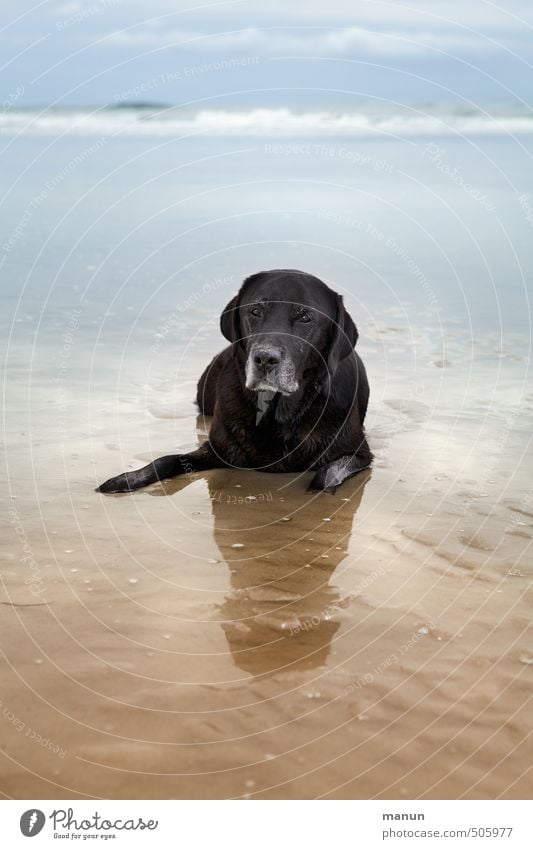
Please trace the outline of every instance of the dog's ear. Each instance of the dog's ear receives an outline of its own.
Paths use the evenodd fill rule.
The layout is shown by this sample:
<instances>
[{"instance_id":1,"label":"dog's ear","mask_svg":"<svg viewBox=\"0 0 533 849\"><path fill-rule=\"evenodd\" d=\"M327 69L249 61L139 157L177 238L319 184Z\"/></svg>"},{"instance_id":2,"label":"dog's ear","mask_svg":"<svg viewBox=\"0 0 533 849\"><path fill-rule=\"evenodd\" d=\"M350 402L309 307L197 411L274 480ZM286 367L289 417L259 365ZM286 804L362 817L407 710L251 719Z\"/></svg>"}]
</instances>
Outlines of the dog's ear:
<instances>
[{"instance_id":1,"label":"dog's ear","mask_svg":"<svg viewBox=\"0 0 533 849\"><path fill-rule=\"evenodd\" d=\"M227 305L223 311L220 320L220 329L225 338L234 343L239 340L241 336L240 329L240 325L238 301L238 296L234 296ZM235 354L235 348L232 353Z\"/></svg>"},{"instance_id":2,"label":"dog's ear","mask_svg":"<svg viewBox=\"0 0 533 849\"><path fill-rule=\"evenodd\" d=\"M328 369L330 376L334 375L337 369L339 362L352 353L358 338L358 331L351 317L346 310L341 295L336 295L337 303L337 310L336 319L333 323L333 328L327 360Z\"/></svg>"}]
</instances>

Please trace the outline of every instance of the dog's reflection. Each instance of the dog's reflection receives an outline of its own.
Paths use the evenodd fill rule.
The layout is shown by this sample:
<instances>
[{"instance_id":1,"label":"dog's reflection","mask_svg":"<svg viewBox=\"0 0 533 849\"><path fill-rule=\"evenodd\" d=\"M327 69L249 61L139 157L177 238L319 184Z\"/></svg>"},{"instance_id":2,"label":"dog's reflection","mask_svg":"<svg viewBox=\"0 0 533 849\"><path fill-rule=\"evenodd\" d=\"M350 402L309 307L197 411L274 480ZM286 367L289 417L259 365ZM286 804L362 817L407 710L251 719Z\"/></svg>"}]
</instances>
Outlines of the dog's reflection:
<instances>
[{"instance_id":1,"label":"dog's reflection","mask_svg":"<svg viewBox=\"0 0 533 849\"><path fill-rule=\"evenodd\" d=\"M307 474L293 479L287 475L220 469L192 476L207 481L214 520L214 537L223 561L228 566L231 588L219 609L219 616L235 665L253 676L260 676L300 668L313 668L324 664L331 650L333 639L340 625L338 616L348 601L330 581L335 571L347 556L353 521L371 473L365 471L345 483L334 496L306 491ZM173 494L186 486L187 482L182 479L152 491L153 495Z\"/></svg>"},{"instance_id":2,"label":"dog's reflection","mask_svg":"<svg viewBox=\"0 0 533 849\"><path fill-rule=\"evenodd\" d=\"M222 624L235 664L240 668L255 676L304 667L311 668L324 664L331 649L333 638L339 627L339 611L347 604L330 580L336 569L346 557L355 513L360 503L369 473L363 473L349 482L334 497L305 492L305 477L288 484L286 476L242 473L242 487L235 489L235 474L227 481L223 472L210 476L208 483L214 518L214 537L222 556L230 571L231 590L221 606Z\"/></svg>"}]
</instances>

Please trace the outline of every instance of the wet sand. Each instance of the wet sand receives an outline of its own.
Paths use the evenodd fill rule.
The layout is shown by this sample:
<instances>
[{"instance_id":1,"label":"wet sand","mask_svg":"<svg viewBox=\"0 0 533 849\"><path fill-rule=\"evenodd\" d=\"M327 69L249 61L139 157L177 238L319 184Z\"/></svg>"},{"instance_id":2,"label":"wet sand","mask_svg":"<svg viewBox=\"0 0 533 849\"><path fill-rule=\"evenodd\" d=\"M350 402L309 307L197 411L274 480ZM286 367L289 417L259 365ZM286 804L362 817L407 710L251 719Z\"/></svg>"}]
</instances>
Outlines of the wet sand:
<instances>
[{"instance_id":1,"label":"wet sand","mask_svg":"<svg viewBox=\"0 0 533 849\"><path fill-rule=\"evenodd\" d=\"M106 477L179 447L187 450L203 438L209 422L196 416L190 397L196 359L177 397L170 381L141 392L131 373L118 394L102 375L86 400L73 373L67 399L58 400L34 365L30 406L24 362L11 386L5 527L1 545L1 626L0 788L5 796L19 798L513 798L531 797L533 644L530 638L533 504L527 455L533 417L533 395L525 393L515 345L496 359L491 339L477 347L474 371L464 358L465 344L450 333L445 362L425 346L416 370L393 351L410 347L400 326L366 327L362 349L374 388L367 429L376 458L374 468L344 485L334 496L306 493L308 478L216 469L125 496L101 496L92 487Z\"/></svg>"}]
</instances>

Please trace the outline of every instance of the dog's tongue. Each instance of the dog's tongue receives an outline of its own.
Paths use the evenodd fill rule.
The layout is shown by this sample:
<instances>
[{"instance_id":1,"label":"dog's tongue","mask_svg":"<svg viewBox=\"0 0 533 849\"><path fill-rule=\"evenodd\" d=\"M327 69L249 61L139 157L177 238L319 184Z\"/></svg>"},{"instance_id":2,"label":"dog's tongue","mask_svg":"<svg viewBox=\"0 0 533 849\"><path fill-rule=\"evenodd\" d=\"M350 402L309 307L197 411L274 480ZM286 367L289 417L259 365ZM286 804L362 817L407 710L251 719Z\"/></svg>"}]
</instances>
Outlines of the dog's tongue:
<instances>
[{"instance_id":1,"label":"dog's tongue","mask_svg":"<svg viewBox=\"0 0 533 849\"><path fill-rule=\"evenodd\" d=\"M256 425L258 425L269 408L271 402L277 394L274 390L259 390L257 393L257 402Z\"/></svg>"}]
</instances>

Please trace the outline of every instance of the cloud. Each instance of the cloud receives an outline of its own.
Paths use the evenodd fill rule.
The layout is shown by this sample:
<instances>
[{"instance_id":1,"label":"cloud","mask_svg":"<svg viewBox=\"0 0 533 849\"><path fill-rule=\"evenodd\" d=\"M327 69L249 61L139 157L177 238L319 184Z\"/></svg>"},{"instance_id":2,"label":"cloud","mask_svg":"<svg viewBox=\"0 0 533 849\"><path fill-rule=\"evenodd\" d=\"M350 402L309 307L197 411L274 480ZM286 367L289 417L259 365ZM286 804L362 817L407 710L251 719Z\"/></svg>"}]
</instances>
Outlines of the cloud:
<instances>
[{"instance_id":1,"label":"cloud","mask_svg":"<svg viewBox=\"0 0 533 849\"><path fill-rule=\"evenodd\" d=\"M381 2L369 0L306 0L305 5L279 0L271 0L266 4L261 0L203 0L197 8L200 15L216 15L219 20L241 20L245 18L257 25L266 25L270 22L285 23L322 23L330 26L334 21L373 27L403 27L433 30L440 27L453 26L472 27L475 32L489 28L496 32L508 27L514 29L520 27L521 22L533 23L533 6L530 0L507 0L499 3L488 0L416 0L388 0ZM185 15L191 11L191 0L152 0L149 14L154 15L172 12ZM146 10L146 0L114 0L130 12L136 9Z\"/></svg>"},{"instance_id":2,"label":"cloud","mask_svg":"<svg viewBox=\"0 0 533 849\"><path fill-rule=\"evenodd\" d=\"M79 2L79 0L69 0L69 2L66 2L56 8L52 13L58 16L64 16L74 14L83 11L84 8L83 3Z\"/></svg>"},{"instance_id":3,"label":"cloud","mask_svg":"<svg viewBox=\"0 0 533 849\"><path fill-rule=\"evenodd\" d=\"M427 56L439 51L449 54L465 53L472 54L497 50L499 46L483 38L466 33L426 32L416 31L386 32L360 27L345 27L332 29L306 28L264 28L252 27L231 32L202 33L197 31L159 29L155 24L149 27L115 31L101 43L108 47L154 48L158 46L183 45L196 49L211 50L253 51L270 54L284 53L288 54L347 55L355 53L373 56Z\"/></svg>"}]
</instances>

